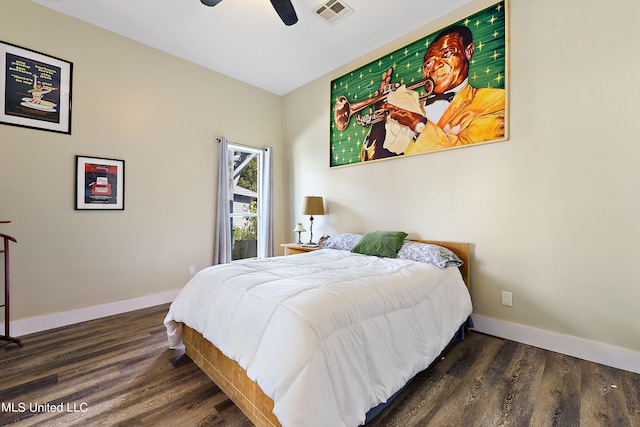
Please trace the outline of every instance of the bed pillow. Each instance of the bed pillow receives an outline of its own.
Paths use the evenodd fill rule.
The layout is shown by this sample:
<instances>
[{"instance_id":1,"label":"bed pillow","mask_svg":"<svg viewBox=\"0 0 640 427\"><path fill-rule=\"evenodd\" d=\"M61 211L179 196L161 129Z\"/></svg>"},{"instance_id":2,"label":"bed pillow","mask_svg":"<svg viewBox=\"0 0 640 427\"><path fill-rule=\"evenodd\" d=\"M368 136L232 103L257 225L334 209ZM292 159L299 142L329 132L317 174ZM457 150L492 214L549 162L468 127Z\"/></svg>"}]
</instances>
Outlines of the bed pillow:
<instances>
[{"instance_id":1,"label":"bed pillow","mask_svg":"<svg viewBox=\"0 0 640 427\"><path fill-rule=\"evenodd\" d=\"M407 233L398 231L397 232L381 231L373 231L371 232L367 232L353 248L351 251L357 253L368 255L372 255L381 257L396 258L398 251L402 245Z\"/></svg>"},{"instance_id":2,"label":"bed pillow","mask_svg":"<svg viewBox=\"0 0 640 427\"><path fill-rule=\"evenodd\" d=\"M462 265L463 261L452 251L444 247L432 244L409 241L405 241L397 253L397 257L400 258L408 259L419 262L430 263L440 268L444 268L452 266L458 267Z\"/></svg>"},{"instance_id":3,"label":"bed pillow","mask_svg":"<svg viewBox=\"0 0 640 427\"><path fill-rule=\"evenodd\" d=\"M343 233L332 237L330 237L326 240L321 243L321 247L329 249L334 249L351 251L355 245L359 242L363 235L351 233Z\"/></svg>"}]
</instances>

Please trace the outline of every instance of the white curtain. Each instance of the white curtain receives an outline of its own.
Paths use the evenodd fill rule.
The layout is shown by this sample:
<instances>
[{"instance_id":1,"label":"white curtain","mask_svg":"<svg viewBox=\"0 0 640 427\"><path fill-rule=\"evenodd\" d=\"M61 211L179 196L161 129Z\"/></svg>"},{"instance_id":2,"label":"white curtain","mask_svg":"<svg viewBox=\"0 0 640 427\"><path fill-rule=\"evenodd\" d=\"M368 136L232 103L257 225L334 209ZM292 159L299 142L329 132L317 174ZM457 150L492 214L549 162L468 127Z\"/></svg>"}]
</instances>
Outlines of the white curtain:
<instances>
[{"instance_id":1,"label":"white curtain","mask_svg":"<svg viewBox=\"0 0 640 427\"><path fill-rule=\"evenodd\" d=\"M274 256L273 206L273 171L272 148L268 147L264 149L263 155L262 186L263 184L260 210L262 219L259 223L259 235L258 242L262 245L264 257L270 257Z\"/></svg>"},{"instance_id":2,"label":"white curtain","mask_svg":"<svg viewBox=\"0 0 640 427\"><path fill-rule=\"evenodd\" d=\"M233 197L232 181L230 179L231 160L229 154L228 143L225 137L221 137L220 142L217 199L216 208L215 231L214 256L214 264L222 264L230 262L232 258L231 227L231 223L230 214Z\"/></svg>"}]
</instances>

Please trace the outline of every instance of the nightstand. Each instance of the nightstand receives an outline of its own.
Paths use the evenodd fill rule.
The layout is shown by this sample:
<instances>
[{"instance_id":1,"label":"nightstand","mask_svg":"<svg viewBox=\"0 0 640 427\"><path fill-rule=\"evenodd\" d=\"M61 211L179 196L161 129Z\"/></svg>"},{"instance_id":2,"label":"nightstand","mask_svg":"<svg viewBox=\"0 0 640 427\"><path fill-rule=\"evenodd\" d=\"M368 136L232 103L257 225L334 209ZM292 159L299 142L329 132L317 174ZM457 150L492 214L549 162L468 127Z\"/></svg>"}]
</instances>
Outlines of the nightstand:
<instances>
[{"instance_id":1,"label":"nightstand","mask_svg":"<svg viewBox=\"0 0 640 427\"><path fill-rule=\"evenodd\" d=\"M304 247L303 245L295 243L288 243L279 245L284 248L284 254L285 256L298 254L306 252L309 252L317 250L322 248L320 246L314 247Z\"/></svg>"}]
</instances>

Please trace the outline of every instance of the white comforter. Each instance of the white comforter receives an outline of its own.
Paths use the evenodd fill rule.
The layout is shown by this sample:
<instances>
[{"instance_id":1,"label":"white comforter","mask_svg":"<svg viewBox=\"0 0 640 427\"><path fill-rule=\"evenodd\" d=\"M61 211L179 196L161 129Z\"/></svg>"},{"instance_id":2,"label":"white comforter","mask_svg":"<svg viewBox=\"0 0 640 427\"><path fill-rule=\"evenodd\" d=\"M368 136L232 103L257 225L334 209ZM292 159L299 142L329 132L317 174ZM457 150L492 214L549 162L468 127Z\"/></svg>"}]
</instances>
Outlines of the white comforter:
<instances>
[{"instance_id":1,"label":"white comforter","mask_svg":"<svg viewBox=\"0 0 640 427\"><path fill-rule=\"evenodd\" d=\"M407 260L382 258L329 249L325 249L298 255L236 262L203 269L188 283L172 304L165 320L170 344L175 347L182 340L180 321L197 330L228 357L238 362L274 402L274 413L284 427L316 426L321 427L357 426L363 423L368 410L385 401L417 373L425 368L437 357L472 311L470 297L457 268L440 269L431 265Z\"/></svg>"}]
</instances>

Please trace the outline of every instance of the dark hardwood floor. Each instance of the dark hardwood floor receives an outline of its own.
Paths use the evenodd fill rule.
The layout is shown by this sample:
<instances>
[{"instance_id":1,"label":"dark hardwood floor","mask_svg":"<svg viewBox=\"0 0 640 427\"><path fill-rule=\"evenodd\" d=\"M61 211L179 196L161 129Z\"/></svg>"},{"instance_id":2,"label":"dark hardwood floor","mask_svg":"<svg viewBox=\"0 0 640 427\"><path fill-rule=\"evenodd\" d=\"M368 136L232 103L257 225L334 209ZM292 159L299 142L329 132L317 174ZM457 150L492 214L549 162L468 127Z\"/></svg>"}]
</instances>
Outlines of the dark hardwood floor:
<instances>
[{"instance_id":1,"label":"dark hardwood floor","mask_svg":"<svg viewBox=\"0 0 640 427\"><path fill-rule=\"evenodd\" d=\"M221 426L248 427L252 424L181 350L168 350L163 320L168 304L22 337L24 346L9 345L0 349L0 425L41 426ZM470 331L465 341L453 345L428 369L419 375L369 426L375 427L470 426L573 426L640 427L640 375Z\"/></svg>"}]
</instances>

